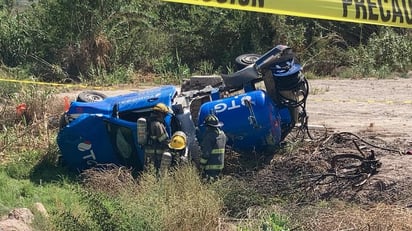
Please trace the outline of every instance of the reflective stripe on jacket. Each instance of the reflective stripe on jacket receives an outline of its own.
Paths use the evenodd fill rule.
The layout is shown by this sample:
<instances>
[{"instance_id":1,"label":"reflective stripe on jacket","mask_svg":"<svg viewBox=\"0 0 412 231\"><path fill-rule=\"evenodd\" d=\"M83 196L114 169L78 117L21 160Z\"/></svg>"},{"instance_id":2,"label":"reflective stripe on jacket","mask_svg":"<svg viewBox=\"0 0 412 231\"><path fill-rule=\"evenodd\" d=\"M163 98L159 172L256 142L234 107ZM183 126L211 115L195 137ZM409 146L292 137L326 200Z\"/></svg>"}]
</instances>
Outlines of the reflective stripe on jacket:
<instances>
[{"instance_id":1,"label":"reflective stripe on jacket","mask_svg":"<svg viewBox=\"0 0 412 231\"><path fill-rule=\"evenodd\" d=\"M202 138L201 147L202 153L201 157L200 162L204 167L205 170L222 170L224 166L224 161L225 147L227 138L223 131L217 128L208 128L205 132L203 140Z\"/></svg>"}]
</instances>

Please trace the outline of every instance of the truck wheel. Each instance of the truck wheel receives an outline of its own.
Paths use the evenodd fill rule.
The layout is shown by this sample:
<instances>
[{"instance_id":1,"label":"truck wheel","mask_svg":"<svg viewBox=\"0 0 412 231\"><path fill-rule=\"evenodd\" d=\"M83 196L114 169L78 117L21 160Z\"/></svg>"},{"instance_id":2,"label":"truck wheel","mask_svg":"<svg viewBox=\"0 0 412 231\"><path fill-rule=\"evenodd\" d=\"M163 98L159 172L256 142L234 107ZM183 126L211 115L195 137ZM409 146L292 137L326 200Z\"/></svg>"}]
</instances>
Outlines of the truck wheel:
<instances>
[{"instance_id":1,"label":"truck wheel","mask_svg":"<svg viewBox=\"0 0 412 231\"><path fill-rule=\"evenodd\" d=\"M258 54L243 54L235 58L236 66L237 70L240 70L251 64L255 63L256 60L262 56Z\"/></svg>"},{"instance_id":2,"label":"truck wheel","mask_svg":"<svg viewBox=\"0 0 412 231\"><path fill-rule=\"evenodd\" d=\"M94 102L103 100L108 97L104 94L96 91L86 91L79 93L79 94L76 100L78 102Z\"/></svg>"}]
</instances>

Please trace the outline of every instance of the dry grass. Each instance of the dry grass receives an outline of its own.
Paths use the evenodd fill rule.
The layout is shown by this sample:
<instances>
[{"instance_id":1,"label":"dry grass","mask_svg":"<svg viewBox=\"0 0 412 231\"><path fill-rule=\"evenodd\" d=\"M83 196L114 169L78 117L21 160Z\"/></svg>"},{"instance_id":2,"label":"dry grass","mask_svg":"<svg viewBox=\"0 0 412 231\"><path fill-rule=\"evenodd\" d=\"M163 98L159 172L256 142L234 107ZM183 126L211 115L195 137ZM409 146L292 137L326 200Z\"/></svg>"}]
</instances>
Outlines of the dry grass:
<instances>
[{"instance_id":1,"label":"dry grass","mask_svg":"<svg viewBox=\"0 0 412 231\"><path fill-rule=\"evenodd\" d=\"M33 87L21 88L18 92L13 93L11 97L0 99L0 163L6 163L13 160L15 155L19 156L23 153L33 150L42 150L46 149L55 142L53 137L58 126L59 117L63 111L63 102L57 101L53 94L53 89L40 89Z\"/></svg>"},{"instance_id":2,"label":"dry grass","mask_svg":"<svg viewBox=\"0 0 412 231\"><path fill-rule=\"evenodd\" d=\"M81 174L83 184L88 188L93 191L99 192L103 192L109 195L114 196L118 196L123 192L128 191L134 188L136 182L132 175L132 170L124 167L113 165L115 164L109 164L107 165L103 165L83 171Z\"/></svg>"},{"instance_id":3,"label":"dry grass","mask_svg":"<svg viewBox=\"0 0 412 231\"><path fill-rule=\"evenodd\" d=\"M412 214L410 210L391 205L383 204L376 204L375 206L368 208L363 208L356 206L350 206L341 202L327 204L327 207L316 206L308 206L302 209L296 210L295 209L293 217L302 226L298 229L305 230L342 230L388 231L403 231L412 230Z\"/></svg>"},{"instance_id":4,"label":"dry grass","mask_svg":"<svg viewBox=\"0 0 412 231\"><path fill-rule=\"evenodd\" d=\"M217 194L201 181L197 174L197 170L192 166L184 166L171 172L159 179L152 169L142 173L137 179L132 178L131 170L111 165L107 165L87 170L82 174L85 187L94 192L101 192L106 194L112 196L113 200L120 199L123 209L129 213L127 216L135 217L137 219L143 219L150 226L149 230L162 230L169 231L180 230L184 231L197 230L213 230L217 225L222 208L222 203Z\"/></svg>"}]
</instances>

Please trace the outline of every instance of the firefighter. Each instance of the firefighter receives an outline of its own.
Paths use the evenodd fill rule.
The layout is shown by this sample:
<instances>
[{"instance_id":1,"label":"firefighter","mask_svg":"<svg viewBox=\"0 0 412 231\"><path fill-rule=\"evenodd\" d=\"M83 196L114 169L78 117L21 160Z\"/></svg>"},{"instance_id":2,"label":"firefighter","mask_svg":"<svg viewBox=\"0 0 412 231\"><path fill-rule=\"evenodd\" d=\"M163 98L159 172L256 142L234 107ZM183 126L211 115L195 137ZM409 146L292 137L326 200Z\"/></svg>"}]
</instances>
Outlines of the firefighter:
<instances>
[{"instance_id":1,"label":"firefighter","mask_svg":"<svg viewBox=\"0 0 412 231\"><path fill-rule=\"evenodd\" d=\"M206 129L201 139L201 143L200 144L202 153L201 156L200 163L202 174L202 176L209 180L217 179L223 169L224 165L225 146L227 141L227 138L225 134L221 129L223 124L215 115L211 114L204 119L203 126L206 126Z\"/></svg>"},{"instance_id":2,"label":"firefighter","mask_svg":"<svg viewBox=\"0 0 412 231\"><path fill-rule=\"evenodd\" d=\"M161 172L164 173L168 169L171 167L174 167L188 162L188 158L187 137L185 133L181 131L176 131L172 136L168 145L169 149L169 150L162 155L161 166Z\"/></svg>"},{"instance_id":3,"label":"firefighter","mask_svg":"<svg viewBox=\"0 0 412 231\"><path fill-rule=\"evenodd\" d=\"M172 136L171 140L168 145L170 151L172 155L172 166L174 166L182 164L187 163L189 159L189 152L187 144L187 138L186 134L182 131L176 131Z\"/></svg>"},{"instance_id":4,"label":"firefighter","mask_svg":"<svg viewBox=\"0 0 412 231\"><path fill-rule=\"evenodd\" d=\"M157 174L160 168L162 156L167 150L169 141L169 136L167 132L164 120L166 116L170 111L166 105L162 103L158 103L153 107L153 111L150 117L148 130L149 132L148 141L147 145L145 149L146 159L150 164L153 164Z\"/></svg>"}]
</instances>

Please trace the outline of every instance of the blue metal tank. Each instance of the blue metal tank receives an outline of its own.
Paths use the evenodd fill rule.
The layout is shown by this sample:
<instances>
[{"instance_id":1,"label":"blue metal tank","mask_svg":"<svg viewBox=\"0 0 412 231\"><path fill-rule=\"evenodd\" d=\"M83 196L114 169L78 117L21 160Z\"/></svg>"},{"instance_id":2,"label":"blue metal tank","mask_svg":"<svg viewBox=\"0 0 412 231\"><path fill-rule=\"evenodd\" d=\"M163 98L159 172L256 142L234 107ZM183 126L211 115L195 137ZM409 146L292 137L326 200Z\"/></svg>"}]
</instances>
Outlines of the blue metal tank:
<instances>
[{"instance_id":1,"label":"blue metal tank","mask_svg":"<svg viewBox=\"0 0 412 231\"><path fill-rule=\"evenodd\" d=\"M282 109L278 108L265 91L257 90L242 94L205 103L200 107L199 116L199 140L204 130L203 122L206 116L211 113L215 114L224 124L222 129L226 134L229 139L227 144L231 146L235 151L242 152L246 152L255 151L260 152L270 150L278 146L281 139L281 122L289 120L288 118L281 118L280 112ZM283 113L287 117L289 113Z\"/></svg>"}]
</instances>

